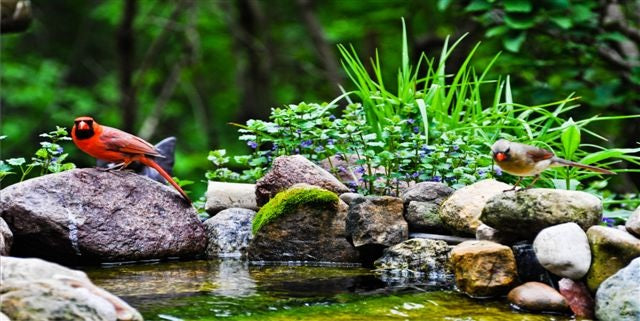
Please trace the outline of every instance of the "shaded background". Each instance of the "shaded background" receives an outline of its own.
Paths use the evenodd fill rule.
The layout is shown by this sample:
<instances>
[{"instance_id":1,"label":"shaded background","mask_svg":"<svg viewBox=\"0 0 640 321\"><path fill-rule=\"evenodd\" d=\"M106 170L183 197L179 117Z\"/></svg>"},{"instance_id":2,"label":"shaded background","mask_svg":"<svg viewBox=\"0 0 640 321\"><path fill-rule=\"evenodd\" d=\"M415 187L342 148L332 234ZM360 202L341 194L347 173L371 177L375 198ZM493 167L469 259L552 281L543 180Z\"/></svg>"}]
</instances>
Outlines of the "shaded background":
<instances>
[{"instance_id":1,"label":"shaded background","mask_svg":"<svg viewBox=\"0 0 640 321\"><path fill-rule=\"evenodd\" d=\"M1 145L1 159L31 156L39 146L38 134L55 129L56 125L71 127L76 116L92 115L101 123L136 134L154 143L171 134L179 138L174 175L198 183L189 187L197 198L205 189L204 174L209 167L206 157L210 149L225 148L233 154L248 152L248 148L238 141L236 129L228 124L254 118L266 119L271 108L291 103L330 101L340 93L338 83L348 91L354 88L343 72L337 52L336 44L352 44L363 59L373 56L377 47L387 77L392 81L401 59L402 16L406 21L414 64L423 50L430 57L438 55L447 35L454 39L469 33L448 63L448 68L454 69L477 42L483 42L472 63L481 68L501 51L501 56L492 70L493 77L510 75L515 101L529 105L559 100L573 93L581 97L582 108L573 111L572 117L583 119L596 114L640 114L640 80L639 43L640 1L546 1L508 0L488 2L484 0L462 1L386 0L370 1L311 0L161 1L110 0L106 1L32 1L33 22L27 32L1 35L1 135L8 136ZM640 120L630 119L591 126L610 140L599 144L611 147L638 147ZM70 160L80 167L93 166L94 160L80 152L69 142L64 144ZM629 176L617 181L613 189L628 192L638 191L638 177ZM6 178L3 184L15 182L14 176Z\"/></svg>"}]
</instances>

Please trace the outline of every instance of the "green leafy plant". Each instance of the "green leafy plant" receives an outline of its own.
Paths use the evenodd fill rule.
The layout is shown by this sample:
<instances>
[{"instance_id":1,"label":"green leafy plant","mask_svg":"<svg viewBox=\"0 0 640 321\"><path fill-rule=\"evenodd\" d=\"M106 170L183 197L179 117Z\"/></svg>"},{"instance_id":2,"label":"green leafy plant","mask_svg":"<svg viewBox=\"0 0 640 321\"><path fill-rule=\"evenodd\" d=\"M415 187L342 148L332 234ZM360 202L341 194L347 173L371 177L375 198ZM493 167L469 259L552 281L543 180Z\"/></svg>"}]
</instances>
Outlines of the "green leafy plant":
<instances>
[{"instance_id":1,"label":"green leafy plant","mask_svg":"<svg viewBox=\"0 0 640 321\"><path fill-rule=\"evenodd\" d=\"M39 176L49 173L57 173L75 168L75 164L65 161L68 155L60 144L63 141L71 140L65 127L56 126L56 130L38 135L48 140L40 142L41 147L37 150L28 164L26 158L11 158L0 162L0 180L9 175L16 174L16 170L20 170L20 183L36 168L40 168ZM2 135L2 140L6 137Z\"/></svg>"}]
</instances>

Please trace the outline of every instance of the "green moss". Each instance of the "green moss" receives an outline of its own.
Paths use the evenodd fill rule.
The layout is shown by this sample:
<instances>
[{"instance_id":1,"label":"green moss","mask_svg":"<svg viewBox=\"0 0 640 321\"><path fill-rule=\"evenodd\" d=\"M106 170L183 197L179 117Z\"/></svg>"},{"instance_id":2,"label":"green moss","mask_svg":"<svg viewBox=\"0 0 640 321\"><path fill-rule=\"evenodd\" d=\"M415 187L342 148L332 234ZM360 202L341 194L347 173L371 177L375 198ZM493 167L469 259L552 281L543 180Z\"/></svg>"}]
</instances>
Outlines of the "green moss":
<instances>
[{"instance_id":1,"label":"green moss","mask_svg":"<svg viewBox=\"0 0 640 321\"><path fill-rule=\"evenodd\" d=\"M325 207L335 207L339 199L336 194L325 189L309 187L296 187L280 192L259 210L254 219L252 225L252 231L255 235L260 228L279 217L287 214L291 212L301 205L311 205Z\"/></svg>"}]
</instances>

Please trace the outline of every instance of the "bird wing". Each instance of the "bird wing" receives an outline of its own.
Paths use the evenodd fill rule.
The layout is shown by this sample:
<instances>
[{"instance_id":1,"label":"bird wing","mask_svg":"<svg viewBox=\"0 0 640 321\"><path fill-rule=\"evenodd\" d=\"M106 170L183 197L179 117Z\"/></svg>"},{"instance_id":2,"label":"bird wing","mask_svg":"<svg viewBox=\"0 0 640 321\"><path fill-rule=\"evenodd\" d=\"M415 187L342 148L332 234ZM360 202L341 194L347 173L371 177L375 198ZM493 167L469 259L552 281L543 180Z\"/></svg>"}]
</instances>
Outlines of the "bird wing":
<instances>
[{"instance_id":1,"label":"bird wing","mask_svg":"<svg viewBox=\"0 0 640 321\"><path fill-rule=\"evenodd\" d=\"M136 136L114 128L103 126L104 129L100 138L108 150L111 150L129 154L142 154L157 157L164 157L154 147L154 146L142 139Z\"/></svg>"},{"instance_id":2,"label":"bird wing","mask_svg":"<svg viewBox=\"0 0 640 321\"><path fill-rule=\"evenodd\" d=\"M554 155L553 153L547 150L540 148L533 148L527 151L527 155L535 162L536 162L552 158Z\"/></svg>"}]
</instances>

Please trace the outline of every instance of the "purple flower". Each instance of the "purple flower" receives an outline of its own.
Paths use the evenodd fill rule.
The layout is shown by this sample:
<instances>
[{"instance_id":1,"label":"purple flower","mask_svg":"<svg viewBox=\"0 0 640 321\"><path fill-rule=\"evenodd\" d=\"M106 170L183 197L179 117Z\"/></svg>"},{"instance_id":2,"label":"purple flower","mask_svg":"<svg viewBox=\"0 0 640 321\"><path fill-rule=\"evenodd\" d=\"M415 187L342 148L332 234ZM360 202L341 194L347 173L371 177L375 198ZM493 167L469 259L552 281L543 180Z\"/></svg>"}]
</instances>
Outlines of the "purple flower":
<instances>
[{"instance_id":1,"label":"purple flower","mask_svg":"<svg viewBox=\"0 0 640 321\"><path fill-rule=\"evenodd\" d=\"M272 151L276 151L278 148L278 144L273 144L272 148L271 149Z\"/></svg>"},{"instance_id":2,"label":"purple flower","mask_svg":"<svg viewBox=\"0 0 640 321\"><path fill-rule=\"evenodd\" d=\"M415 173L411 174L412 178L416 178L419 177L420 173L421 172L413 172Z\"/></svg>"},{"instance_id":3,"label":"purple flower","mask_svg":"<svg viewBox=\"0 0 640 321\"><path fill-rule=\"evenodd\" d=\"M335 141L334 139L328 139L327 142L328 145L334 145Z\"/></svg>"},{"instance_id":4,"label":"purple flower","mask_svg":"<svg viewBox=\"0 0 640 321\"><path fill-rule=\"evenodd\" d=\"M606 224L607 226L611 227L615 226L615 220L611 218L605 217L603 217L602 220L602 222Z\"/></svg>"},{"instance_id":5,"label":"purple flower","mask_svg":"<svg viewBox=\"0 0 640 321\"><path fill-rule=\"evenodd\" d=\"M415 120L411 118L408 118L407 121L408 124L414 124Z\"/></svg>"},{"instance_id":6,"label":"purple flower","mask_svg":"<svg viewBox=\"0 0 640 321\"><path fill-rule=\"evenodd\" d=\"M320 146L317 147L313 150L317 153L322 153L324 151L324 147Z\"/></svg>"},{"instance_id":7,"label":"purple flower","mask_svg":"<svg viewBox=\"0 0 640 321\"><path fill-rule=\"evenodd\" d=\"M312 140L305 140L301 142L300 145L303 148L307 148L312 146L313 144Z\"/></svg>"},{"instance_id":8,"label":"purple flower","mask_svg":"<svg viewBox=\"0 0 640 321\"><path fill-rule=\"evenodd\" d=\"M331 115L327 118L332 121L336 119L337 118L333 115Z\"/></svg>"},{"instance_id":9,"label":"purple flower","mask_svg":"<svg viewBox=\"0 0 640 321\"><path fill-rule=\"evenodd\" d=\"M354 169L354 173L359 174L364 174L365 172L365 171L364 167L360 166L359 166Z\"/></svg>"},{"instance_id":10,"label":"purple flower","mask_svg":"<svg viewBox=\"0 0 640 321\"><path fill-rule=\"evenodd\" d=\"M437 182L442 182L442 177L440 176L434 176L432 179L432 181Z\"/></svg>"},{"instance_id":11,"label":"purple flower","mask_svg":"<svg viewBox=\"0 0 640 321\"><path fill-rule=\"evenodd\" d=\"M339 166L337 167L340 172L347 173L347 171L345 167L343 166Z\"/></svg>"},{"instance_id":12,"label":"purple flower","mask_svg":"<svg viewBox=\"0 0 640 321\"><path fill-rule=\"evenodd\" d=\"M299 134L303 131L301 129L297 129L296 132L297 133Z\"/></svg>"},{"instance_id":13,"label":"purple flower","mask_svg":"<svg viewBox=\"0 0 640 321\"><path fill-rule=\"evenodd\" d=\"M255 149L259 146L258 145L256 142L252 141L248 141L247 144L250 148Z\"/></svg>"},{"instance_id":14,"label":"purple flower","mask_svg":"<svg viewBox=\"0 0 640 321\"><path fill-rule=\"evenodd\" d=\"M453 147L452 147L454 151L458 151L459 150L459 146L457 145L453 145Z\"/></svg>"},{"instance_id":15,"label":"purple flower","mask_svg":"<svg viewBox=\"0 0 640 321\"><path fill-rule=\"evenodd\" d=\"M55 153L57 154L61 154L64 150L62 146L59 146L56 151Z\"/></svg>"},{"instance_id":16,"label":"purple flower","mask_svg":"<svg viewBox=\"0 0 640 321\"><path fill-rule=\"evenodd\" d=\"M299 154L300 153L300 149L298 148L297 147L294 151L294 154Z\"/></svg>"},{"instance_id":17,"label":"purple flower","mask_svg":"<svg viewBox=\"0 0 640 321\"><path fill-rule=\"evenodd\" d=\"M419 133L420 129L418 126L414 126L416 127L413 127L413 132L415 133Z\"/></svg>"},{"instance_id":18,"label":"purple flower","mask_svg":"<svg viewBox=\"0 0 640 321\"><path fill-rule=\"evenodd\" d=\"M497 176L502 176L502 169L498 166L497 165L493 167L494 171Z\"/></svg>"},{"instance_id":19,"label":"purple flower","mask_svg":"<svg viewBox=\"0 0 640 321\"><path fill-rule=\"evenodd\" d=\"M336 160L344 160L344 157L340 154L336 154L335 156Z\"/></svg>"}]
</instances>

